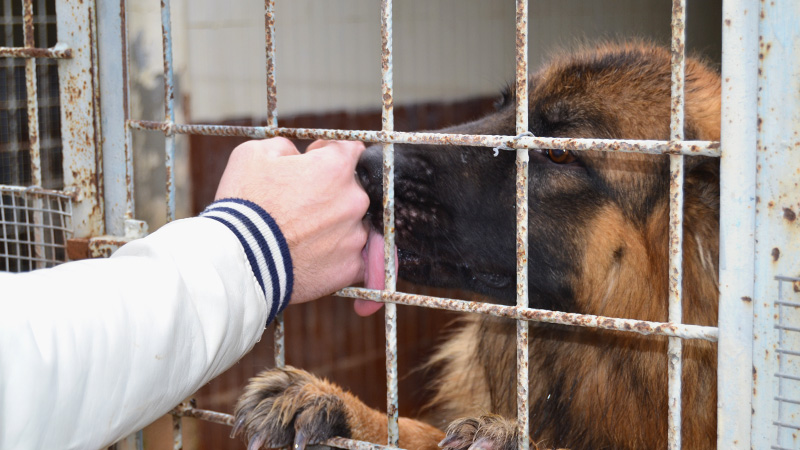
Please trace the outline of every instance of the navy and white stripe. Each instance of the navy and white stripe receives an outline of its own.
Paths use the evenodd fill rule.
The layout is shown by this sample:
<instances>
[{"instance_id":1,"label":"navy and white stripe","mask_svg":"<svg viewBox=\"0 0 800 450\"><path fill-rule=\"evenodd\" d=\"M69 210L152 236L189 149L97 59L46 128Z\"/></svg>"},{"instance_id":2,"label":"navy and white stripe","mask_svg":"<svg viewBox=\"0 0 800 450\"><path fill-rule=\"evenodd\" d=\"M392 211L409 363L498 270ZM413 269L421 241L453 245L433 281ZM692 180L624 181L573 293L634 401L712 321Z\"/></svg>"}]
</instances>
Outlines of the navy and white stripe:
<instances>
[{"instance_id":1,"label":"navy and white stripe","mask_svg":"<svg viewBox=\"0 0 800 450\"><path fill-rule=\"evenodd\" d=\"M254 274L266 297L271 300L268 323L288 304L293 288L293 277L291 257L286 240L272 217L255 203L240 199L222 199L210 204L200 216L215 220L224 224L233 232L241 243Z\"/></svg>"}]
</instances>

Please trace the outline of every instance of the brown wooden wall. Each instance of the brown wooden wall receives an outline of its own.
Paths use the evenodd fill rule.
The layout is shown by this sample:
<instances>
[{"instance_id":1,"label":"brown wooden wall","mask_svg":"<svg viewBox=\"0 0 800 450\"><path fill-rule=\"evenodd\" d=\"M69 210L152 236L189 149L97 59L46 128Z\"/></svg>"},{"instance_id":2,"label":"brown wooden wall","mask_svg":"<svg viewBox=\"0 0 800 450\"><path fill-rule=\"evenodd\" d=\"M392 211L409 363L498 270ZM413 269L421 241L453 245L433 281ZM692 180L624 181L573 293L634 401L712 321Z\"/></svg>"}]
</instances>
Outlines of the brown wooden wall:
<instances>
[{"instance_id":1,"label":"brown wooden wall","mask_svg":"<svg viewBox=\"0 0 800 450\"><path fill-rule=\"evenodd\" d=\"M385 346L383 312L364 318L356 316L350 299L327 297L317 301L289 307L285 314L287 364L302 368L333 381L357 395L367 404L381 410L386 408ZM435 348L446 330L459 314L398 305L398 362L400 415L418 416L428 397L425 380L426 372L420 368ZM199 391L196 396L198 407L230 413L247 380L265 368L274 367L272 327L270 327L256 347L233 367ZM211 201L230 152L244 138L192 136L190 142L194 212L198 213ZM427 104L395 108L395 122L397 131L431 130L477 118L492 107L493 99L482 98L447 104ZM338 113L279 118L280 126L375 130L380 128L380 110L360 113ZM231 428L184 418L186 423L184 441L187 448L218 449L241 449L246 447L239 441L228 438ZM399 282L398 290L448 297L464 298L456 292L420 288ZM251 121L230 121L225 124L250 125ZM309 142L297 142L302 150Z\"/></svg>"}]
</instances>

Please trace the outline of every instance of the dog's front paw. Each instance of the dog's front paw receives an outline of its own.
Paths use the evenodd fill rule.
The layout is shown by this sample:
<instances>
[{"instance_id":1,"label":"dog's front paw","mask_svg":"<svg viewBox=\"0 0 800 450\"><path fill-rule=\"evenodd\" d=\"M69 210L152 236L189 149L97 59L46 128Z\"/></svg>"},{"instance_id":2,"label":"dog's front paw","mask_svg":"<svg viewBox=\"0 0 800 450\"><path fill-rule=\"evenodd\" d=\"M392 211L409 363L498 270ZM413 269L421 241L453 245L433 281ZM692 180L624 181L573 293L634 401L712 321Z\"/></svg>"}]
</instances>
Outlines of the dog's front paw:
<instances>
[{"instance_id":1,"label":"dog's front paw","mask_svg":"<svg viewBox=\"0 0 800 450\"><path fill-rule=\"evenodd\" d=\"M458 419L450 424L446 432L446 436L438 445L444 450L514 450L518 449L517 440L518 433L515 422L497 415L485 415L478 417Z\"/></svg>"},{"instance_id":2,"label":"dog's front paw","mask_svg":"<svg viewBox=\"0 0 800 450\"><path fill-rule=\"evenodd\" d=\"M303 450L306 445L318 444L332 437L350 437L350 430L347 407L340 397L341 389L304 371L289 367L282 369L273 369L265 371L252 379L237 403L232 436L243 435L248 443L248 450L254 450L262 448L280 448L292 445L295 450Z\"/></svg>"}]
</instances>

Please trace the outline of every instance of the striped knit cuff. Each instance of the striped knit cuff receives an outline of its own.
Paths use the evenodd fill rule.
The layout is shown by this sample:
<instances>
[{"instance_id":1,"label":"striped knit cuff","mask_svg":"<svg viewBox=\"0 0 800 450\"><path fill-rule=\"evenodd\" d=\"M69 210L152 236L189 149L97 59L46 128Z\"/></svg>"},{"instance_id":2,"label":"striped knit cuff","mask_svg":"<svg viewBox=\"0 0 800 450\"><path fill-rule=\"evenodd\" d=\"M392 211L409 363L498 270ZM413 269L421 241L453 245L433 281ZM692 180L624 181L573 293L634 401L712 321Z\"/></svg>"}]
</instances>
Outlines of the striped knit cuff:
<instances>
[{"instance_id":1,"label":"striped knit cuff","mask_svg":"<svg viewBox=\"0 0 800 450\"><path fill-rule=\"evenodd\" d=\"M258 205L246 200L229 198L216 201L207 207L199 216L215 220L227 226L240 241L254 274L267 299L271 300L269 306L268 323L272 322L276 315L286 307L291 297L293 286L292 262L287 242L273 218Z\"/></svg>"}]
</instances>

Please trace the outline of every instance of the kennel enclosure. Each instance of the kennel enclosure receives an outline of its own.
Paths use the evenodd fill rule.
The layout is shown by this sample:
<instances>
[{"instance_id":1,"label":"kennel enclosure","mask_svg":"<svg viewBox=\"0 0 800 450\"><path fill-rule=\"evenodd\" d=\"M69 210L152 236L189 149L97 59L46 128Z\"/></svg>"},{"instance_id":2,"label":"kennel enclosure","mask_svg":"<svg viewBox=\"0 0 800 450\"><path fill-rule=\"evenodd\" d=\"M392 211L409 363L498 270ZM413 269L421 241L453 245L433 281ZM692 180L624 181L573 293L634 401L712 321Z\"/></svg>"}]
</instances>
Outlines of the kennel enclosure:
<instances>
[{"instance_id":1,"label":"kennel enclosure","mask_svg":"<svg viewBox=\"0 0 800 450\"><path fill-rule=\"evenodd\" d=\"M6 109L16 114L6 122L9 136L27 130L26 138L4 140L0 212L0 269L11 271L30 270L77 258L108 256L116 247L147 233L147 224L135 217L132 132L157 132L166 135L166 171L164 207L169 221L175 217L175 136L181 134L362 140L384 144L385 249L394 245L393 143L456 144L485 147L486 151L515 151L517 159L517 305L512 307L397 292L393 258L386 258L387 282L384 291L348 288L339 295L386 302L388 447L397 447L397 352L395 303L499 316L518 319L518 418L520 430L528 429L527 380L527 339L528 320L669 336L670 448L680 448L680 417L680 408L681 339L704 339L718 342L718 448L799 448L800 416L800 266L798 262L800 197L800 61L800 5L793 2L724 1L722 11L722 133L721 142L685 141L683 132L686 1L672 1L672 109L669 141L540 138L527 133L528 28L537 19L529 16L527 0L516 0L516 134L512 136L476 136L394 131L392 0L381 1L381 61L382 130L281 128L277 113L276 46L282 19L275 13L274 0L265 0L265 47L267 67L267 125L259 127L176 123L170 0L161 1L164 78L164 116L130 118L130 75L125 2L57 1L54 14L47 14L47 3L40 1L34 16L34 0L21 0L17 12L5 1L6 46L0 49L7 77L25 89L6 89ZM527 308L527 150L540 148L639 152L671 155L670 314L667 324ZM720 316L718 328L681 324L682 160L700 155L721 158ZM174 412L176 449L182 447L181 416L187 416L231 424L232 417L182 403ZM57 71L58 135L39 129L43 112L52 110L44 80L52 80L44 65ZM52 45L33 39L55 17L58 41ZM54 158L44 148L61 146L61 171L43 170L42 161ZM276 365L283 366L283 330L281 318L276 323ZM347 448L384 448L377 445L335 438L330 444ZM121 445L140 445L141 437L134 436ZM518 446L528 448L525 430Z\"/></svg>"}]
</instances>

